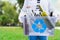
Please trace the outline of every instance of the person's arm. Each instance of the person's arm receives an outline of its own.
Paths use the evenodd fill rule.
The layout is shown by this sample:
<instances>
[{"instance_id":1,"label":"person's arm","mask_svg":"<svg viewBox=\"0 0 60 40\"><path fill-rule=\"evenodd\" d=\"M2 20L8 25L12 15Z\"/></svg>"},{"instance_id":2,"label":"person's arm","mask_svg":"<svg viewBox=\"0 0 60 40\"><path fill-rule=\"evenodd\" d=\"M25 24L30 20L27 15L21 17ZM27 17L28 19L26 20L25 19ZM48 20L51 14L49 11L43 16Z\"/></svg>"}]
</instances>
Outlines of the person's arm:
<instances>
[{"instance_id":1,"label":"person's arm","mask_svg":"<svg viewBox=\"0 0 60 40\"><path fill-rule=\"evenodd\" d=\"M18 19L21 24L22 29L23 27L23 22L24 18L23 18L25 14L25 12L21 10L20 14L19 15Z\"/></svg>"},{"instance_id":2,"label":"person's arm","mask_svg":"<svg viewBox=\"0 0 60 40\"><path fill-rule=\"evenodd\" d=\"M26 16L26 7L27 3L25 2L28 0L24 0L24 3L20 13L18 19L21 24L22 28L23 26L23 22L24 18L23 18L25 14Z\"/></svg>"},{"instance_id":3,"label":"person's arm","mask_svg":"<svg viewBox=\"0 0 60 40\"><path fill-rule=\"evenodd\" d=\"M18 18L19 20L19 22L23 23L23 18L26 13L26 10L27 0L24 0L24 4L22 8Z\"/></svg>"},{"instance_id":4,"label":"person's arm","mask_svg":"<svg viewBox=\"0 0 60 40\"><path fill-rule=\"evenodd\" d=\"M56 15L53 14L57 14L56 13L51 2L51 0L48 0L49 3L48 6L49 11L48 9L50 15L49 16L51 17L51 21L55 24L57 22L57 18Z\"/></svg>"},{"instance_id":5,"label":"person's arm","mask_svg":"<svg viewBox=\"0 0 60 40\"><path fill-rule=\"evenodd\" d=\"M52 17L53 15L53 6L51 0L48 0L48 6L49 16Z\"/></svg>"},{"instance_id":6,"label":"person's arm","mask_svg":"<svg viewBox=\"0 0 60 40\"><path fill-rule=\"evenodd\" d=\"M18 18L19 20L19 22L23 23L23 18L26 13L27 12L25 12L21 10L21 11Z\"/></svg>"}]
</instances>

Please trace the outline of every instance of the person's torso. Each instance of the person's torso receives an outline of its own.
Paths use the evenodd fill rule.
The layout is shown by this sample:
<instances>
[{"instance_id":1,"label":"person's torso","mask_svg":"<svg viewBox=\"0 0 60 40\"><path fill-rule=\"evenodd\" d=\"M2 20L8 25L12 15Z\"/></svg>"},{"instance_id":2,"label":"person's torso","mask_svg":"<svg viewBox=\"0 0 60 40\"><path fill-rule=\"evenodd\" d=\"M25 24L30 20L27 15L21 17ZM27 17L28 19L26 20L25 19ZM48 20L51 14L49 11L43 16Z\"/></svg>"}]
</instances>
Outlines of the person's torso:
<instances>
[{"instance_id":1,"label":"person's torso","mask_svg":"<svg viewBox=\"0 0 60 40\"><path fill-rule=\"evenodd\" d=\"M38 9L37 5L40 5L44 11L46 11L48 14L48 1L46 0L30 0L27 2L27 6L30 6L30 8L28 8L31 12L33 9L33 11L38 13L39 11L39 7Z\"/></svg>"}]
</instances>

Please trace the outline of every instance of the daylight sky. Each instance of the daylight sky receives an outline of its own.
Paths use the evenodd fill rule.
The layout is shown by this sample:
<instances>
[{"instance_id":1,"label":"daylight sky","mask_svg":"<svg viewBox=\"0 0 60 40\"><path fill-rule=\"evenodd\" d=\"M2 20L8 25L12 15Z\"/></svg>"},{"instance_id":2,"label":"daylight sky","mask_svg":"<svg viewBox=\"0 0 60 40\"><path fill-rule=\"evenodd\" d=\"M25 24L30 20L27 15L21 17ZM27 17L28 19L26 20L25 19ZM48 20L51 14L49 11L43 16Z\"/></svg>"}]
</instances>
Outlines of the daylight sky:
<instances>
[{"instance_id":1,"label":"daylight sky","mask_svg":"<svg viewBox=\"0 0 60 40\"><path fill-rule=\"evenodd\" d=\"M2 0L4 1L8 1L12 3L13 4L14 4L18 1L14 0Z\"/></svg>"}]
</instances>

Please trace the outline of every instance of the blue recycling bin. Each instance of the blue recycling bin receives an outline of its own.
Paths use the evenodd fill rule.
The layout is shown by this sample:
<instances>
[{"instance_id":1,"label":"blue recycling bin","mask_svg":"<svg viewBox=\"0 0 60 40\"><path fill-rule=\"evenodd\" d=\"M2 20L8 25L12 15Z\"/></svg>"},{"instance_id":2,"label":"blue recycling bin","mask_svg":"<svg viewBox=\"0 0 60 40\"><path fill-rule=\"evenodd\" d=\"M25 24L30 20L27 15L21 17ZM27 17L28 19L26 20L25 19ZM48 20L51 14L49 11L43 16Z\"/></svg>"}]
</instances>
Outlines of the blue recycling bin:
<instances>
[{"instance_id":1,"label":"blue recycling bin","mask_svg":"<svg viewBox=\"0 0 60 40\"><path fill-rule=\"evenodd\" d=\"M55 17L43 17L39 16L35 16L31 18L26 17L24 17L24 22L23 24L25 32L25 35L32 36L50 36L54 34L54 29L55 25L53 24L55 24L53 20L51 20ZM26 18L26 21L25 19ZM27 30L27 31L26 32L26 30Z\"/></svg>"}]
</instances>

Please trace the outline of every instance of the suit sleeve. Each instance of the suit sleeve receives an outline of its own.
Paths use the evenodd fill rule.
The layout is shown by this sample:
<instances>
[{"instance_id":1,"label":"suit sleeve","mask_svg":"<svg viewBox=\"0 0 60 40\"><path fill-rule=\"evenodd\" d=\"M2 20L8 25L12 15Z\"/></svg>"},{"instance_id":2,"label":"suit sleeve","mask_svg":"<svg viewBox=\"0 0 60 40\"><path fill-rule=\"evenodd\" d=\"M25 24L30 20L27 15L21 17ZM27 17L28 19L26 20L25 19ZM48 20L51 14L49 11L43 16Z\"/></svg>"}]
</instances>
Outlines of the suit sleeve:
<instances>
[{"instance_id":1,"label":"suit sleeve","mask_svg":"<svg viewBox=\"0 0 60 40\"><path fill-rule=\"evenodd\" d=\"M49 13L53 12L53 6L51 0L48 0L48 9Z\"/></svg>"},{"instance_id":2,"label":"suit sleeve","mask_svg":"<svg viewBox=\"0 0 60 40\"><path fill-rule=\"evenodd\" d=\"M19 20L19 22L23 23L23 19L24 15L26 15L27 10L26 9L27 4L27 0L25 0L24 3L23 7L22 8L18 18Z\"/></svg>"},{"instance_id":3,"label":"suit sleeve","mask_svg":"<svg viewBox=\"0 0 60 40\"><path fill-rule=\"evenodd\" d=\"M51 21L55 20L54 21L55 24L57 22L57 18L56 15L53 14L56 14L56 13L53 7L51 0L48 0L48 9L50 10L48 10L50 14L51 15L52 15L52 20ZM52 13L52 14L51 14L51 13Z\"/></svg>"}]
</instances>

